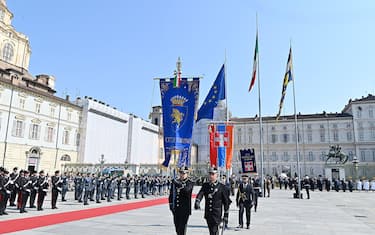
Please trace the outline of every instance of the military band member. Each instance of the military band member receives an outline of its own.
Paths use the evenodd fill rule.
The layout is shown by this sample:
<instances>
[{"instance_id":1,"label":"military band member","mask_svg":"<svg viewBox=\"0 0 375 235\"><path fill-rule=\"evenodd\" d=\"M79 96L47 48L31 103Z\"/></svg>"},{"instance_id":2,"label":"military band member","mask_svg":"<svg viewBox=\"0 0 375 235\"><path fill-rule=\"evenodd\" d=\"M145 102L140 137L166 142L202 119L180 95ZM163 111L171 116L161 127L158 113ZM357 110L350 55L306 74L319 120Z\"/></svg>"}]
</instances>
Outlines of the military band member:
<instances>
[{"instance_id":1,"label":"military band member","mask_svg":"<svg viewBox=\"0 0 375 235\"><path fill-rule=\"evenodd\" d=\"M194 209L200 209L200 202L204 195L205 199L205 212L204 217L207 222L210 234L211 235L218 235L218 227L222 220L222 212L224 207L224 221L228 221L228 213L230 202L228 195L227 189L224 185L219 182L217 178L218 174L217 168L209 168L209 182L205 182L202 186L196 198Z\"/></svg>"},{"instance_id":2,"label":"military band member","mask_svg":"<svg viewBox=\"0 0 375 235\"><path fill-rule=\"evenodd\" d=\"M63 176L61 176L62 183L62 187L61 196L62 200L61 200L62 202L66 201L65 197L68 190L68 177L67 172L64 172Z\"/></svg>"},{"instance_id":3,"label":"military band member","mask_svg":"<svg viewBox=\"0 0 375 235\"><path fill-rule=\"evenodd\" d=\"M31 176L30 177L31 183L32 181L31 186L32 184L31 190L29 202L30 208L35 208L37 207L33 204L35 204L35 200L37 192L37 178L38 180L37 176L37 172L35 171L33 171Z\"/></svg>"},{"instance_id":4,"label":"military band member","mask_svg":"<svg viewBox=\"0 0 375 235\"><path fill-rule=\"evenodd\" d=\"M56 170L58 171L55 171L55 175L51 177L52 191L51 199L52 209L59 209L56 206L57 199L58 197L58 193L61 192L62 182L60 175L60 171Z\"/></svg>"},{"instance_id":5,"label":"military band member","mask_svg":"<svg viewBox=\"0 0 375 235\"><path fill-rule=\"evenodd\" d=\"M244 210L246 213L246 223L247 227L245 228L249 229L250 228L251 216L251 207L253 206L254 192L253 188L251 184L247 175L243 175L242 178L242 182L239 186L236 197L236 206L239 207L239 228L243 228L244 223L243 222L243 218Z\"/></svg>"},{"instance_id":6,"label":"military band member","mask_svg":"<svg viewBox=\"0 0 375 235\"><path fill-rule=\"evenodd\" d=\"M170 193L169 198L169 207L173 214L175 229L177 235L186 235L186 228L189 216L191 215L191 199L193 187L193 182L188 179L188 168L184 167L179 170L179 178L172 181Z\"/></svg>"},{"instance_id":7,"label":"military band member","mask_svg":"<svg viewBox=\"0 0 375 235\"><path fill-rule=\"evenodd\" d=\"M123 179L123 177L122 176L118 176L117 181L116 179L117 193L117 200L121 200L122 196Z\"/></svg>"},{"instance_id":8,"label":"military band member","mask_svg":"<svg viewBox=\"0 0 375 235\"><path fill-rule=\"evenodd\" d=\"M106 188L107 196L106 194L107 198L107 202L111 202L110 198L111 200L112 190L112 177L110 176L108 176L106 180Z\"/></svg>"},{"instance_id":9,"label":"military band member","mask_svg":"<svg viewBox=\"0 0 375 235\"><path fill-rule=\"evenodd\" d=\"M38 211L42 211L43 210L43 206L44 200L48 190L49 186L48 182L48 178L45 174L43 170L39 172L39 176L37 182L38 191L37 204L37 209Z\"/></svg>"}]
</instances>

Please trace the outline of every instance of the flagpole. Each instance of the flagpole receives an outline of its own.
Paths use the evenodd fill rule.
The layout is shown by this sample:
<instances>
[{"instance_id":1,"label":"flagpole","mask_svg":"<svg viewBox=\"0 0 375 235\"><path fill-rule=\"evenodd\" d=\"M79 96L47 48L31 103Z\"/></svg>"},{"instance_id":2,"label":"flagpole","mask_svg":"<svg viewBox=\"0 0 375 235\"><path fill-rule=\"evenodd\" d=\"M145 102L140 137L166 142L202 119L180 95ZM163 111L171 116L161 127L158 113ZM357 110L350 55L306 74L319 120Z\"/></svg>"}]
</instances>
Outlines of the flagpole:
<instances>
[{"instance_id":1,"label":"flagpole","mask_svg":"<svg viewBox=\"0 0 375 235\"><path fill-rule=\"evenodd\" d=\"M293 67L292 65L292 71L291 71L293 75L293 92L294 110L294 115L295 127L296 145L297 166L298 188L298 198L301 199L300 197L301 193L301 183L302 177L301 179L300 162L299 150L298 137L298 132L297 115L296 108L295 89L295 81ZM291 47L292 49L291 42L290 43L290 54L291 52ZM292 55L290 55L291 57L291 62L292 60Z\"/></svg>"},{"instance_id":2,"label":"flagpole","mask_svg":"<svg viewBox=\"0 0 375 235\"><path fill-rule=\"evenodd\" d=\"M259 65L260 63L259 53L259 49L258 47L258 52L257 67L258 73L257 71L258 89L258 98L259 116L259 120L260 132L259 130L260 136L260 146L261 166L261 178L260 183L261 189L263 192L263 197L264 195L264 162L263 143L263 125L262 121L261 102L261 92L260 73ZM259 44L258 31L258 17L256 13L256 20L257 34L257 38Z\"/></svg>"}]
</instances>

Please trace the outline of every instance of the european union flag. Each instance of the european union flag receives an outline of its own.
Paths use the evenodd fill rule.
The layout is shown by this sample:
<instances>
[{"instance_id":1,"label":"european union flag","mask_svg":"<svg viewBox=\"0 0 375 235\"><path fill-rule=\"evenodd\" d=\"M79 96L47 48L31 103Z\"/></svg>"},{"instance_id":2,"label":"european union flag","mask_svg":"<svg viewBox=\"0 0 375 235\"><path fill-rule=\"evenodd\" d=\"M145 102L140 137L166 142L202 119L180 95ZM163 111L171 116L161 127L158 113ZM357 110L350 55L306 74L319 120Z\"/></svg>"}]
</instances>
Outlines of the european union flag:
<instances>
[{"instance_id":1,"label":"european union flag","mask_svg":"<svg viewBox=\"0 0 375 235\"><path fill-rule=\"evenodd\" d=\"M203 103L198 111L198 115L197 120L198 121L201 119L213 119L214 109L218 104L219 100L224 100L226 97L225 79L225 75L224 64L223 64L218 74L216 79Z\"/></svg>"}]
</instances>

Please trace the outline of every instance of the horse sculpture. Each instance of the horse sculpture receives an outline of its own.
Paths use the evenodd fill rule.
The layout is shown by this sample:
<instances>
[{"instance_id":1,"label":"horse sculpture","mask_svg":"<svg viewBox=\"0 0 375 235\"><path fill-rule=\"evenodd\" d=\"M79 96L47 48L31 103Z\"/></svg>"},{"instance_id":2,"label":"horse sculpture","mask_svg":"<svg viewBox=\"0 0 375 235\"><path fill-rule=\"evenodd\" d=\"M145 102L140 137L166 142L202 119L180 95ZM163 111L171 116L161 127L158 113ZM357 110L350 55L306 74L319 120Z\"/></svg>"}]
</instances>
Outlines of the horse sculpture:
<instances>
[{"instance_id":1,"label":"horse sculpture","mask_svg":"<svg viewBox=\"0 0 375 235\"><path fill-rule=\"evenodd\" d=\"M348 160L348 156L341 152L341 147L338 145L334 146L331 146L329 152L327 156L326 163L327 165L328 160L332 159L336 159L336 164L341 163L341 164L345 164Z\"/></svg>"}]
</instances>

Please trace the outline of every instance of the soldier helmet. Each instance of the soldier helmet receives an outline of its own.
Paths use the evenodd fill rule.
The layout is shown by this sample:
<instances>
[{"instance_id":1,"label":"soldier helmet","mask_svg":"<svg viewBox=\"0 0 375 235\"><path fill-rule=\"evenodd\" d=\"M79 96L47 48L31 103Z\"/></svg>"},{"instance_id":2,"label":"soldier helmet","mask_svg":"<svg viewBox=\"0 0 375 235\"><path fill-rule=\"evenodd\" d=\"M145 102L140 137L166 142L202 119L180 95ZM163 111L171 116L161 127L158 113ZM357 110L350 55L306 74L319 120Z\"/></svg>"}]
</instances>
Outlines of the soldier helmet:
<instances>
[{"instance_id":1,"label":"soldier helmet","mask_svg":"<svg viewBox=\"0 0 375 235\"><path fill-rule=\"evenodd\" d=\"M55 174L59 174L60 172L61 171L57 170L56 169Z\"/></svg>"},{"instance_id":2,"label":"soldier helmet","mask_svg":"<svg viewBox=\"0 0 375 235\"><path fill-rule=\"evenodd\" d=\"M44 174L44 171L42 170L38 173L40 174Z\"/></svg>"},{"instance_id":3,"label":"soldier helmet","mask_svg":"<svg viewBox=\"0 0 375 235\"><path fill-rule=\"evenodd\" d=\"M209 169L209 173L215 174L219 172L218 171L216 167L210 167Z\"/></svg>"},{"instance_id":4,"label":"soldier helmet","mask_svg":"<svg viewBox=\"0 0 375 235\"><path fill-rule=\"evenodd\" d=\"M13 170L13 171L17 171L18 169L18 167L14 167Z\"/></svg>"},{"instance_id":5,"label":"soldier helmet","mask_svg":"<svg viewBox=\"0 0 375 235\"><path fill-rule=\"evenodd\" d=\"M183 167L179 168L179 173L185 173L183 174L189 173L189 171L188 167L184 166L186 167Z\"/></svg>"},{"instance_id":6,"label":"soldier helmet","mask_svg":"<svg viewBox=\"0 0 375 235\"><path fill-rule=\"evenodd\" d=\"M249 178L249 176L245 174L244 175L243 173L242 178Z\"/></svg>"}]
</instances>

